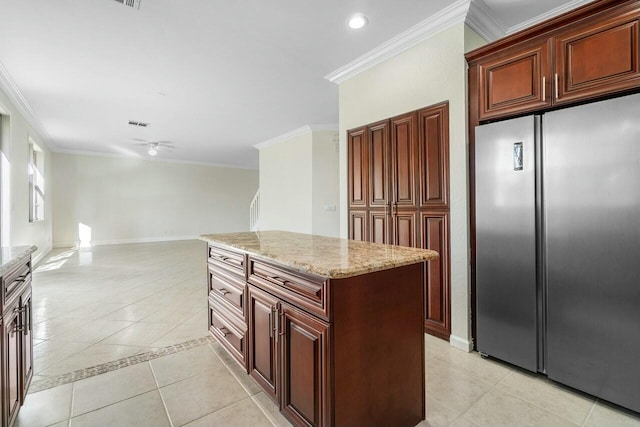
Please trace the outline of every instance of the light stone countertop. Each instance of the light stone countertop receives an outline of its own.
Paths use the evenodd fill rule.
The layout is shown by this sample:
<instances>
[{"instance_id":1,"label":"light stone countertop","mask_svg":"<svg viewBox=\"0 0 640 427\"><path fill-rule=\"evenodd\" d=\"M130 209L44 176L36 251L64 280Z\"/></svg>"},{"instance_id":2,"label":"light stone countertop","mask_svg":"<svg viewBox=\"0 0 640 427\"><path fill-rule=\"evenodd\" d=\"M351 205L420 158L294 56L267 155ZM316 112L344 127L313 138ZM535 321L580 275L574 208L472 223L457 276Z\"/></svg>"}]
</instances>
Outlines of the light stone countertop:
<instances>
[{"instance_id":1,"label":"light stone countertop","mask_svg":"<svg viewBox=\"0 0 640 427\"><path fill-rule=\"evenodd\" d=\"M260 231L258 232L247 232L203 235L199 238L210 243L236 248L254 255L265 258L301 271L329 278L344 278L416 263L439 258L437 251L365 242L329 237L281 231Z\"/></svg>"},{"instance_id":2,"label":"light stone countertop","mask_svg":"<svg viewBox=\"0 0 640 427\"><path fill-rule=\"evenodd\" d=\"M37 250L37 246L17 246L15 247L2 247L0 253L0 276L3 276L8 273L20 263L24 258L29 256Z\"/></svg>"}]
</instances>

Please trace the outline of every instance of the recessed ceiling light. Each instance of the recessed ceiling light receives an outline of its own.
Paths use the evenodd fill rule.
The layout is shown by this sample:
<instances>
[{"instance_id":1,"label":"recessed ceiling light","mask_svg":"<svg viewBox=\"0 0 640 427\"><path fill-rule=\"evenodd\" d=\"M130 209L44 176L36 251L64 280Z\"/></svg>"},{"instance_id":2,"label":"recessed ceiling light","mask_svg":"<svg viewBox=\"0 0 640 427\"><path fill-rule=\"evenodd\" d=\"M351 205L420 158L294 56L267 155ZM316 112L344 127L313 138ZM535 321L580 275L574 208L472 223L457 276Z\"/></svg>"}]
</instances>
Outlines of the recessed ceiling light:
<instances>
[{"instance_id":1,"label":"recessed ceiling light","mask_svg":"<svg viewBox=\"0 0 640 427\"><path fill-rule=\"evenodd\" d=\"M348 26L353 29L358 29L362 28L367 25L368 21L366 17L364 15L358 14L350 18L348 22Z\"/></svg>"}]
</instances>

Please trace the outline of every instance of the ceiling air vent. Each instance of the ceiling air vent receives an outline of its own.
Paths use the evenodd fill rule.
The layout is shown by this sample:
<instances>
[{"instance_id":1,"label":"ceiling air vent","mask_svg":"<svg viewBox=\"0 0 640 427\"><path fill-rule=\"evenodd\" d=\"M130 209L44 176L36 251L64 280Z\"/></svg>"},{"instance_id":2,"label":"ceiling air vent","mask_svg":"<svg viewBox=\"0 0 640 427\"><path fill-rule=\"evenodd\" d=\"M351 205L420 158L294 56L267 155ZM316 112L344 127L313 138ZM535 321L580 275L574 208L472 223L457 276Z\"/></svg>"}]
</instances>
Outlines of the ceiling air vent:
<instances>
[{"instance_id":1,"label":"ceiling air vent","mask_svg":"<svg viewBox=\"0 0 640 427\"><path fill-rule=\"evenodd\" d=\"M114 0L126 6L136 9L140 10L140 6L141 0Z\"/></svg>"},{"instance_id":2,"label":"ceiling air vent","mask_svg":"<svg viewBox=\"0 0 640 427\"><path fill-rule=\"evenodd\" d=\"M134 121L129 121L128 124L134 126L142 127L146 127L150 124L149 123Z\"/></svg>"}]
</instances>

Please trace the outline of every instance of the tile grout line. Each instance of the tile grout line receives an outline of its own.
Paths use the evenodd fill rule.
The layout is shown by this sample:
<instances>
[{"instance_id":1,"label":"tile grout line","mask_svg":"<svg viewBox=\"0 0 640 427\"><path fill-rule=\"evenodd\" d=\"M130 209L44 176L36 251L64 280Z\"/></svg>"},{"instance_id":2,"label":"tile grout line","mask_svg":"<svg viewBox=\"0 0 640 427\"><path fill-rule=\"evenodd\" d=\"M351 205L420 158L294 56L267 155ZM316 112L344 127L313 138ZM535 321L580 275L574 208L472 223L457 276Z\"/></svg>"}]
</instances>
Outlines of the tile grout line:
<instances>
[{"instance_id":1,"label":"tile grout line","mask_svg":"<svg viewBox=\"0 0 640 427\"><path fill-rule=\"evenodd\" d=\"M69 415L67 423L67 427L70 427L71 423L71 419L73 414L73 409L75 398L75 383L72 383L71 399L69 411Z\"/></svg>"},{"instance_id":2,"label":"tile grout line","mask_svg":"<svg viewBox=\"0 0 640 427\"><path fill-rule=\"evenodd\" d=\"M450 425L452 425L461 418L465 418L467 421L466 415L474 406L495 389L497 388L499 384L503 382L507 377L513 373L513 369L501 379L488 390L484 393L477 399L465 410L458 416L456 417ZM486 381L480 380L486 383ZM442 403L439 400L438 403ZM448 408L446 405L442 405L444 406Z\"/></svg>"},{"instance_id":3,"label":"tile grout line","mask_svg":"<svg viewBox=\"0 0 640 427\"><path fill-rule=\"evenodd\" d=\"M599 399L595 399L591 408L590 409L589 413L588 413L583 422L581 425L582 427L586 426L586 424L592 414L595 409L596 404L598 403Z\"/></svg>"},{"instance_id":4,"label":"tile grout line","mask_svg":"<svg viewBox=\"0 0 640 427\"><path fill-rule=\"evenodd\" d=\"M166 415L169 421L170 427L174 427L174 425L172 419L170 415L165 401L161 391L160 388L155 372L152 365L149 360L147 362L150 368L153 378L157 388L156 388L158 393L160 396L163 407Z\"/></svg>"},{"instance_id":5,"label":"tile grout line","mask_svg":"<svg viewBox=\"0 0 640 427\"><path fill-rule=\"evenodd\" d=\"M524 397L517 394L509 390L502 388L498 388L503 392L512 396L522 401L531 405L536 408L553 415L566 421L576 426L580 426L583 424L578 424L568 419L564 416L551 411L545 408L534 402L530 401ZM540 380L537 377L536 380ZM594 402L593 404L595 404L595 400Z\"/></svg>"},{"instance_id":6,"label":"tile grout line","mask_svg":"<svg viewBox=\"0 0 640 427\"><path fill-rule=\"evenodd\" d=\"M258 393L252 395L250 391L245 387L243 383L239 381L234 373L227 365L217 353L211 346L211 344L208 345L209 348L231 375L238 384L248 393L249 397L265 416L274 427L278 427L278 425L269 413L263 408L261 403L260 403L254 398ZM231 362L235 364L235 361Z\"/></svg>"}]
</instances>

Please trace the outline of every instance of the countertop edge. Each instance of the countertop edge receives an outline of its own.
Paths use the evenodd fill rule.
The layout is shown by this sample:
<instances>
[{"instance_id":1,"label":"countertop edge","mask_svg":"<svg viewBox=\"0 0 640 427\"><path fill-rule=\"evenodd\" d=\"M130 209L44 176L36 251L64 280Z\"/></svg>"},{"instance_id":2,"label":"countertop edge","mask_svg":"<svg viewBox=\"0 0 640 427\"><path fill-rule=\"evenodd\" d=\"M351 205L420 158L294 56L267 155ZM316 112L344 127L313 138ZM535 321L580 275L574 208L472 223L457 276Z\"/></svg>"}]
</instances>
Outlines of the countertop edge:
<instances>
[{"instance_id":1,"label":"countertop edge","mask_svg":"<svg viewBox=\"0 0 640 427\"><path fill-rule=\"evenodd\" d=\"M18 265L27 257L32 255L37 249L36 245L27 246L7 247L2 248L2 262L0 266L0 276L3 276L8 273L12 270ZM5 261L4 259L5 255L10 256L10 259Z\"/></svg>"},{"instance_id":2,"label":"countertop edge","mask_svg":"<svg viewBox=\"0 0 640 427\"><path fill-rule=\"evenodd\" d=\"M409 265L426 262L438 258L440 254L431 250L423 250L431 252L427 255L394 262L389 262L382 264L377 264L373 263L365 267L345 270L340 268L322 268L306 263L300 263L271 254L259 253L240 245L233 245L223 241L217 240L209 235L200 235L199 240L225 248L238 251L242 251L254 257L267 260L278 263L306 274L310 274L327 279L342 279L376 272Z\"/></svg>"}]
</instances>

